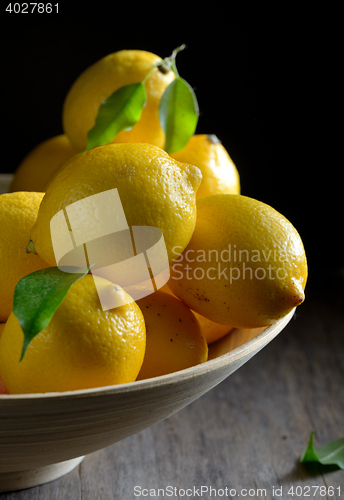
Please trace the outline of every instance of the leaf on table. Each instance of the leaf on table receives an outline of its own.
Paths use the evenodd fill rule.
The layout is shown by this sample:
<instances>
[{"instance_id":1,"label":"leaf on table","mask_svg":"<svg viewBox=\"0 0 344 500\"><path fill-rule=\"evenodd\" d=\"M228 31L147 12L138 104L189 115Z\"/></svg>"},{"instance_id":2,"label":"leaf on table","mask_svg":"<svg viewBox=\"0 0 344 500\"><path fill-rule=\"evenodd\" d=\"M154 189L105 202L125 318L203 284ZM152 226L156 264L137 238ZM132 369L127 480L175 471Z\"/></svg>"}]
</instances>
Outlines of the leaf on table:
<instances>
[{"instance_id":1,"label":"leaf on table","mask_svg":"<svg viewBox=\"0 0 344 500\"><path fill-rule=\"evenodd\" d=\"M188 141L195 132L198 120L199 110L196 97L192 88L185 80L178 76L176 79L171 82L165 90L159 105L159 117L162 128L165 134L165 144L164 148L167 153L171 154L182 149L186 145Z\"/></svg>"},{"instance_id":2,"label":"leaf on table","mask_svg":"<svg viewBox=\"0 0 344 500\"><path fill-rule=\"evenodd\" d=\"M80 279L88 273L89 267L83 269L77 268L65 268L67 272L61 271L57 266L36 271L24 277L17 283L14 294L13 307L13 312L18 319L23 331L24 335L23 347L21 357L22 360L29 344L34 337L48 325L53 315L65 297L73 283Z\"/></svg>"},{"instance_id":3,"label":"leaf on table","mask_svg":"<svg viewBox=\"0 0 344 500\"><path fill-rule=\"evenodd\" d=\"M88 140L85 152L94 147L103 145L112 141L121 130L128 130L134 126L141 117L142 110L146 102L146 92L143 82L139 82L121 87L105 100L104 100L99 109L94 126L88 133Z\"/></svg>"},{"instance_id":4,"label":"leaf on table","mask_svg":"<svg viewBox=\"0 0 344 500\"><path fill-rule=\"evenodd\" d=\"M324 465L337 465L340 469L344 469L344 438L338 439L330 442L318 448L314 449L313 439L314 431L310 435L308 446L305 452L302 456L300 460L302 462L317 462Z\"/></svg>"}]
</instances>

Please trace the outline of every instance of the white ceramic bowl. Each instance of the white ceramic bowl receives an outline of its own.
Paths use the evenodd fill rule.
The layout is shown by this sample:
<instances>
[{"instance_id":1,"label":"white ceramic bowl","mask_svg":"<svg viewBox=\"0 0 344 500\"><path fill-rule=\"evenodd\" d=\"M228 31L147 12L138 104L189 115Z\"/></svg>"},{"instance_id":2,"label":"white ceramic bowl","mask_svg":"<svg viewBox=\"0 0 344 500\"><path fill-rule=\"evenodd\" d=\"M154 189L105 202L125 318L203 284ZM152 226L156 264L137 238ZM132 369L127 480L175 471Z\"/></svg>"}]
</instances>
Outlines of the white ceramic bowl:
<instances>
[{"instance_id":1,"label":"white ceramic bowl","mask_svg":"<svg viewBox=\"0 0 344 500\"><path fill-rule=\"evenodd\" d=\"M93 389L61 393L52 393L25 395L0 395L0 491L16 490L33 486L55 479L70 471L81 462L84 456L125 438L148 427L166 418L187 405L218 384L240 367L273 339L287 324L293 316L293 311L284 318L266 329L234 329L227 336L210 346L209 360L197 366L167 375L131 383ZM0 176L0 193L6 191L10 177Z\"/></svg>"}]
</instances>

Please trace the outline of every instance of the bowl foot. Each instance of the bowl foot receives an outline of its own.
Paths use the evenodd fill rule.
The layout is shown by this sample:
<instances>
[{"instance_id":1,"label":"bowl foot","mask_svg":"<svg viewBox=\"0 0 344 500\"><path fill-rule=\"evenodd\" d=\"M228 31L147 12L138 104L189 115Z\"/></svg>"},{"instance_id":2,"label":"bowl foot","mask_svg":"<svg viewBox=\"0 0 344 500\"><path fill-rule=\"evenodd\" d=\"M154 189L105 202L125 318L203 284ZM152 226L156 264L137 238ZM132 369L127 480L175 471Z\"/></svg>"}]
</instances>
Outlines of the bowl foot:
<instances>
[{"instance_id":1,"label":"bowl foot","mask_svg":"<svg viewBox=\"0 0 344 500\"><path fill-rule=\"evenodd\" d=\"M68 473L81 463L84 458L84 456L58 463L26 470L7 472L0 473L0 492L5 492L19 490L36 486L52 481Z\"/></svg>"}]
</instances>

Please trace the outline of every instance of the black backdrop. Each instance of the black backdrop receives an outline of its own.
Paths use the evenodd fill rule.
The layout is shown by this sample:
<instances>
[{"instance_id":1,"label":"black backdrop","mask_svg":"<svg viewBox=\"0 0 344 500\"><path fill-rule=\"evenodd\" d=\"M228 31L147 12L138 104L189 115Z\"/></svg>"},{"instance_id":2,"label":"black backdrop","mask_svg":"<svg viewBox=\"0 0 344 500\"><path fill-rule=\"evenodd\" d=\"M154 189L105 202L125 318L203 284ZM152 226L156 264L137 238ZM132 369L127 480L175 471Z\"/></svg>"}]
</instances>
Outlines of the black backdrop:
<instances>
[{"instance_id":1,"label":"black backdrop","mask_svg":"<svg viewBox=\"0 0 344 500\"><path fill-rule=\"evenodd\" d=\"M172 4L162 10L145 4L122 6L99 1L88 6L80 2L65 2L59 2L59 14L10 14L3 9L1 13L1 76L2 140L1 172L13 172L23 157L40 142L62 132L61 114L64 98L74 80L87 67L109 53L126 48L149 50L164 58L183 42L188 46L177 58L178 71L195 89L201 112L197 133L216 133L237 166L241 177L242 193L269 204L285 215L299 231L304 241L310 265L310 278L315 280L319 267L337 268L342 266L342 216L340 158L336 153L340 127L338 79L340 75L340 38L336 41L335 12L307 12L302 16L300 12L249 10L240 15L230 8L222 10L208 4L183 6Z\"/></svg>"}]
</instances>

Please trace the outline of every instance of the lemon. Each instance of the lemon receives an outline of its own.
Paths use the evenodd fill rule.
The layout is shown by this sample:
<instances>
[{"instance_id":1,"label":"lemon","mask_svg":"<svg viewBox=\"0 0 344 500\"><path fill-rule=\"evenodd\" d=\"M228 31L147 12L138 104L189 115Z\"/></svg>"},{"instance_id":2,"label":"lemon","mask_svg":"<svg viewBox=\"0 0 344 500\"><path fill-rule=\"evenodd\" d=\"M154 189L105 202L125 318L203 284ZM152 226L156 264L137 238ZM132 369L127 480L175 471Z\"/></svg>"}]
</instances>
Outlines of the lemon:
<instances>
[{"instance_id":1,"label":"lemon","mask_svg":"<svg viewBox=\"0 0 344 500\"><path fill-rule=\"evenodd\" d=\"M196 227L189 244L182 254L171 267L171 278L168 283L174 294L184 302L193 310L213 321L237 327L250 328L270 325L285 315L304 301L304 290L307 278L307 261L302 241L297 231L286 218L271 207L257 200L241 195L219 194L197 199L197 220Z\"/></svg>"},{"instance_id":2,"label":"lemon","mask_svg":"<svg viewBox=\"0 0 344 500\"><path fill-rule=\"evenodd\" d=\"M122 50L106 56L85 70L76 80L67 94L63 108L63 128L74 148L79 152L85 149L87 142L87 132L94 127L96 117L101 103L119 88L130 84L142 82L154 64L158 63L163 60L158 56L150 52L139 50ZM173 70L166 73L155 67L145 82L147 98L146 104L142 112L140 120L129 130L123 130L115 137L115 142L146 142L157 145L162 148L164 144L164 134L160 124L158 112L160 99L165 89L175 77Z\"/></svg>"},{"instance_id":3,"label":"lemon","mask_svg":"<svg viewBox=\"0 0 344 500\"><path fill-rule=\"evenodd\" d=\"M229 326L225 325L212 321L196 312L197 311L192 311L199 324L201 331L202 336L205 338L208 345L215 342L229 333L233 328ZM160 288L161 292L169 293L171 295L175 296L169 286L169 281L164 286Z\"/></svg>"},{"instance_id":4,"label":"lemon","mask_svg":"<svg viewBox=\"0 0 344 500\"><path fill-rule=\"evenodd\" d=\"M30 255L25 252L25 247L30 234L30 231L35 222L40 204L44 194L32 192L15 192L15 193L0 194L0 250L1 272L0 303L0 321L7 321L13 306L13 297L16 284L22 278L28 274L48 266L38 255Z\"/></svg>"},{"instance_id":5,"label":"lemon","mask_svg":"<svg viewBox=\"0 0 344 500\"><path fill-rule=\"evenodd\" d=\"M7 388L6 388L1 376L1 372L0 375L0 394L8 394ZM0 323L0 339L5 326L5 323Z\"/></svg>"},{"instance_id":6,"label":"lemon","mask_svg":"<svg viewBox=\"0 0 344 500\"><path fill-rule=\"evenodd\" d=\"M103 287L109 296L117 295L121 298L127 298L127 294L119 287L101 278L88 275L74 283L47 327L38 334L30 343L23 359L19 362L23 343L23 334L18 319L11 313L0 340L0 372L10 394L54 392L83 389L130 382L135 380L143 362L146 339L144 319L140 309L134 301L107 311L102 310L94 279L98 287Z\"/></svg>"},{"instance_id":7,"label":"lemon","mask_svg":"<svg viewBox=\"0 0 344 500\"><path fill-rule=\"evenodd\" d=\"M128 226L152 226L160 229L164 237L169 261L174 257L176 246L182 250L188 244L196 223L196 199L195 194L201 181L201 174L197 167L179 163L158 147L151 144L129 143L104 145L90 150L65 166L49 185L38 213L37 220L31 232L31 238L36 252L52 266L56 265L50 232L50 221L55 214L72 203L101 192L117 188ZM90 221L95 220L95 211L88 213L84 211L79 217L84 229L92 226ZM88 232L88 240L92 239L92 234Z\"/></svg>"},{"instance_id":8,"label":"lemon","mask_svg":"<svg viewBox=\"0 0 344 500\"><path fill-rule=\"evenodd\" d=\"M3 394L8 394L8 391L2 379L1 374L0 375L0 395Z\"/></svg>"},{"instance_id":9,"label":"lemon","mask_svg":"<svg viewBox=\"0 0 344 500\"><path fill-rule=\"evenodd\" d=\"M66 135L62 134L53 137L41 143L32 150L23 160L15 171L14 177L9 189L10 192L19 191L23 191L44 192L48 180L64 161L76 154L69 141Z\"/></svg>"},{"instance_id":10,"label":"lemon","mask_svg":"<svg viewBox=\"0 0 344 500\"><path fill-rule=\"evenodd\" d=\"M214 194L240 194L240 179L238 171L227 151L215 135L197 134L192 136L184 148L181 150L172 154L172 157L181 162L188 163L196 166L201 170L202 176L202 181L197 193L197 198L207 196Z\"/></svg>"},{"instance_id":11,"label":"lemon","mask_svg":"<svg viewBox=\"0 0 344 500\"><path fill-rule=\"evenodd\" d=\"M201 332L198 322L189 308L172 295L159 290L152 294L137 301L145 320L147 340L145 357L137 379L141 380L171 373L193 366L206 361L208 356L208 349L206 341Z\"/></svg>"},{"instance_id":12,"label":"lemon","mask_svg":"<svg viewBox=\"0 0 344 500\"><path fill-rule=\"evenodd\" d=\"M233 327L225 325L212 321L205 317L193 310L193 312L200 326L202 334L206 339L206 340L209 345L224 337L233 330Z\"/></svg>"}]
</instances>

